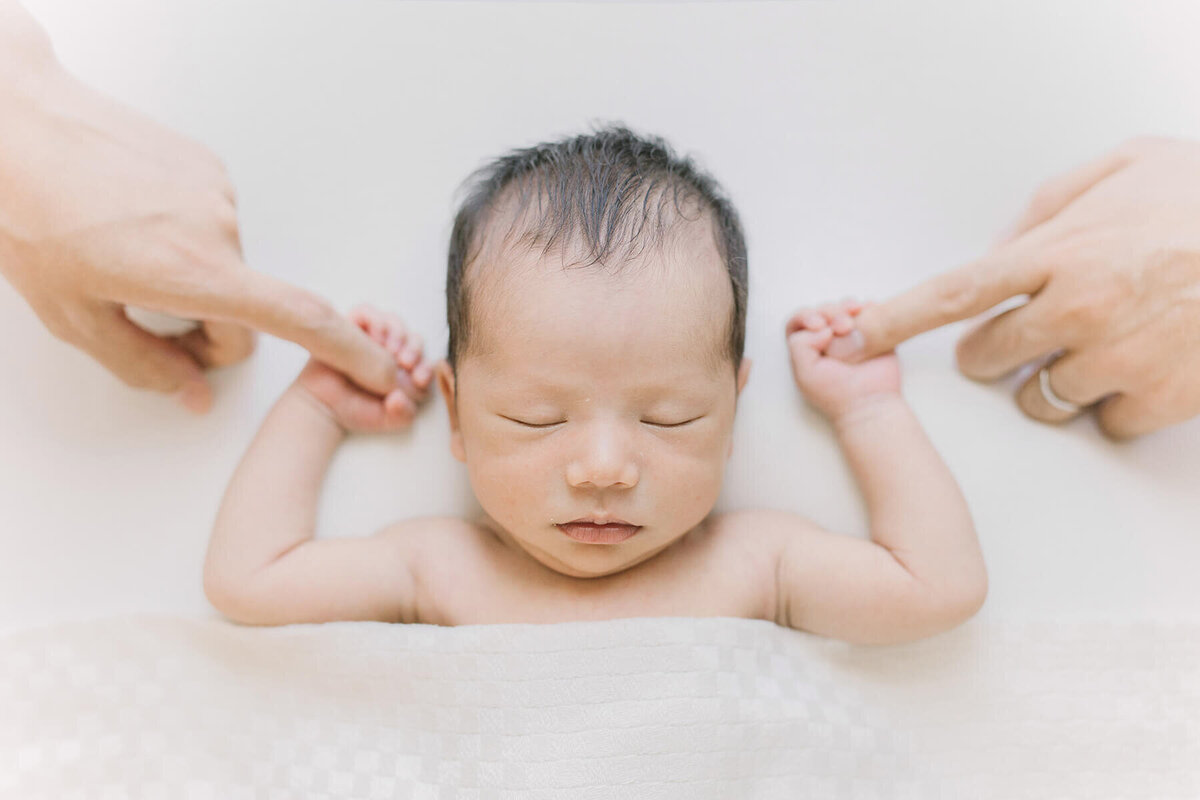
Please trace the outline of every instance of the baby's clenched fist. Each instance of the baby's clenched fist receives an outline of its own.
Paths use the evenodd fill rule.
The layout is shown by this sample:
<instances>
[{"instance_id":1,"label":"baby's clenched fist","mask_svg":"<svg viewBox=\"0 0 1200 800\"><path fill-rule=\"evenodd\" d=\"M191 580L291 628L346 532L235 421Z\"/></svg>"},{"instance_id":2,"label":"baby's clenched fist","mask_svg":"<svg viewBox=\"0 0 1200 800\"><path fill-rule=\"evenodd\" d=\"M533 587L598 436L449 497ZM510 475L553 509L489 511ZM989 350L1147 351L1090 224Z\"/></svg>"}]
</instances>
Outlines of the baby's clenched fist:
<instances>
[{"instance_id":1,"label":"baby's clenched fist","mask_svg":"<svg viewBox=\"0 0 1200 800\"><path fill-rule=\"evenodd\" d=\"M423 357L423 342L420 336L409 331L397 315L382 312L368 305L361 305L349 313L349 319L368 336L392 355L397 367L397 387L385 396L377 395L354 384L346 375L315 359L311 359L297 378L296 385L329 414L340 427L349 432L384 432L404 430L412 424L419 406L427 400L434 368Z\"/></svg>"},{"instance_id":2,"label":"baby's clenched fist","mask_svg":"<svg viewBox=\"0 0 1200 800\"><path fill-rule=\"evenodd\" d=\"M839 341L844 342L854 335L856 317L865 306L857 301L844 301L815 308L798 309L788 320L785 331L795 380L805 399L833 422L863 405L886 395L897 395L900 391L900 375L898 362L894 353L887 353L859 364L848 364L837 359L832 353L837 351Z\"/></svg>"}]
</instances>

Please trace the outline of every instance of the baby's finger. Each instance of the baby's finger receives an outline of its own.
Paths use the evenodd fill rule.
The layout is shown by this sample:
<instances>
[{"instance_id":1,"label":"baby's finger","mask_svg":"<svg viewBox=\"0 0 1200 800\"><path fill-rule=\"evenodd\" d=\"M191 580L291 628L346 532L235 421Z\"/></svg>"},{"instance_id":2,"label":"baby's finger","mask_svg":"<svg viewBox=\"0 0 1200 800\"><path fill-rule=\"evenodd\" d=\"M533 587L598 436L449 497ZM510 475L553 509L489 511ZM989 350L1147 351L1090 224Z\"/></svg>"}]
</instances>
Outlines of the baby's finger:
<instances>
[{"instance_id":1,"label":"baby's finger","mask_svg":"<svg viewBox=\"0 0 1200 800\"><path fill-rule=\"evenodd\" d=\"M433 369L432 365L425 361L421 361L411 372L413 382L422 390L427 390L430 384L433 373Z\"/></svg>"},{"instance_id":2,"label":"baby's finger","mask_svg":"<svg viewBox=\"0 0 1200 800\"><path fill-rule=\"evenodd\" d=\"M368 331L371 318L375 315L375 310L370 306L366 304L359 304L350 310L347 316L352 322L363 330Z\"/></svg>"},{"instance_id":3,"label":"baby's finger","mask_svg":"<svg viewBox=\"0 0 1200 800\"><path fill-rule=\"evenodd\" d=\"M376 309L371 306L365 304L355 309L350 318L376 343L386 347L386 340L387 332L384 325L382 314Z\"/></svg>"},{"instance_id":4,"label":"baby's finger","mask_svg":"<svg viewBox=\"0 0 1200 800\"><path fill-rule=\"evenodd\" d=\"M424 400L428 393L427 386L423 387L418 385L415 381L413 375L407 369L401 369L397 371L396 384L397 382L397 391L401 391L411 399L414 403L418 403Z\"/></svg>"},{"instance_id":5,"label":"baby's finger","mask_svg":"<svg viewBox=\"0 0 1200 800\"><path fill-rule=\"evenodd\" d=\"M847 335L834 338L825 349L824 354L828 357L840 360L844 360L850 355L858 352L861 347L862 339L860 332L853 331Z\"/></svg>"},{"instance_id":6,"label":"baby's finger","mask_svg":"<svg viewBox=\"0 0 1200 800\"><path fill-rule=\"evenodd\" d=\"M408 335L407 328L401 319L395 314L387 314L385 317L385 327L387 331L387 341L386 346L388 350L398 355Z\"/></svg>"},{"instance_id":7,"label":"baby's finger","mask_svg":"<svg viewBox=\"0 0 1200 800\"><path fill-rule=\"evenodd\" d=\"M823 350L833 338L833 333L831 329L825 328L819 331L799 331L790 335L787 340L794 367L802 370L811 366L821 359Z\"/></svg>"},{"instance_id":8,"label":"baby's finger","mask_svg":"<svg viewBox=\"0 0 1200 800\"><path fill-rule=\"evenodd\" d=\"M832 325L836 316L841 312L841 308L840 304L830 303L821 305L818 309L818 312L824 317L828 325Z\"/></svg>"},{"instance_id":9,"label":"baby's finger","mask_svg":"<svg viewBox=\"0 0 1200 800\"><path fill-rule=\"evenodd\" d=\"M403 391L395 390L386 397L384 403L384 411L388 428L394 430L401 429L411 424L416 414L416 405Z\"/></svg>"},{"instance_id":10,"label":"baby's finger","mask_svg":"<svg viewBox=\"0 0 1200 800\"><path fill-rule=\"evenodd\" d=\"M852 317L843 311L840 311L835 313L831 322L831 327L834 334L838 336L843 336L849 333L853 329L854 325Z\"/></svg>"},{"instance_id":11,"label":"baby's finger","mask_svg":"<svg viewBox=\"0 0 1200 800\"><path fill-rule=\"evenodd\" d=\"M387 335L386 347L394 356L399 364L401 354L408 337L408 332L402 329L398 331L390 328Z\"/></svg>"},{"instance_id":12,"label":"baby's finger","mask_svg":"<svg viewBox=\"0 0 1200 800\"><path fill-rule=\"evenodd\" d=\"M826 320L822 315L811 309L803 308L793 312L785 327L785 335L789 335L797 331L806 329L813 330L818 330L826 326Z\"/></svg>"},{"instance_id":13,"label":"baby's finger","mask_svg":"<svg viewBox=\"0 0 1200 800\"><path fill-rule=\"evenodd\" d=\"M414 333L409 335L408 339L400 353L399 360L400 364L408 369L412 369L420 359L423 348L423 338L419 335Z\"/></svg>"}]
</instances>

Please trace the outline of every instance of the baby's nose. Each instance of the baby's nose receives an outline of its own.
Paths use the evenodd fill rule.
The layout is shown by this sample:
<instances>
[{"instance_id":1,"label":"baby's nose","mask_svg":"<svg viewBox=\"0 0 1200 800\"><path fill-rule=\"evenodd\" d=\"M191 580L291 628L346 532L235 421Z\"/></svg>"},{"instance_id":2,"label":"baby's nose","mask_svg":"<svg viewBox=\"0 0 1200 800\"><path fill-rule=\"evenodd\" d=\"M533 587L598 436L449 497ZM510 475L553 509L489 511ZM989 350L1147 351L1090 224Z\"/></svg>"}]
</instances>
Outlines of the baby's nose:
<instances>
[{"instance_id":1,"label":"baby's nose","mask_svg":"<svg viewBox=\"0 0 1200 800\"><path fill-rule=\"evenodd\" d=\"M620 436L610 431L593 433L586 439L580 452L569 462L566 472L566 479L571 486L601 488L618 487L631 488L637 484L640 470L631 448L625 445Z\"/></svg>"}]
</instances>

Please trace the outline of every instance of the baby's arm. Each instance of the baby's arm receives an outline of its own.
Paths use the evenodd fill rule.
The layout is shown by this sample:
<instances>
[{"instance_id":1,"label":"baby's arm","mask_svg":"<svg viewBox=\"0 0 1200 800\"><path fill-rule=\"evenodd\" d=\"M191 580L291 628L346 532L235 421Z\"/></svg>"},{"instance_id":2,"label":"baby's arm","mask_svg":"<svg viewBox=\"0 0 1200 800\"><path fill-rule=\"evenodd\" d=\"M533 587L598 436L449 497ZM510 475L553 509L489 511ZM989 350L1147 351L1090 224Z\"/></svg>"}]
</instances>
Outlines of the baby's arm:
<instances>
[{"instance_id":1,"label":"baby's arm","mask_svg":"<svg viewBox=\"0 0 1200 800\"><path fill-rule=\"evenodd\" d=\"M204 589L213 606L232 619L249 624L278 624L348 620L410 621L413 611L412 553L423 519L392 526L373 537L314 540L315 522L321 485L332 456L349 431L387 431L408 428L428 390L432 371L421 359L419 337L407 335L398 319L364 308L352 312L351 319L394 354L401 369L398 389L382 398L359 389L343 375L313 360L272 408L230 481L213 529L204 570Z\"/></svg>"},{"instance_id":2,"label":"baby's arm","mask_svg":"<svg viewBox=\"0 0 1200 800\"><path fill-rule=\"evenodd\" d=\"M779 613L786 625L856 642L887 643L917 639L949 629L973 615L983 603L987 589L986 572L971 517L959 487L900 393L899 363L891 353L858 365L847 365L825 354L835 337L850 334L859 305L847 304L796 314L787 327L795 381L808 400L832 422L839 443L862 490L869 512L871 541L828 533L808 524L788 532L778 566Z\"/></svg>"}]
</instances>

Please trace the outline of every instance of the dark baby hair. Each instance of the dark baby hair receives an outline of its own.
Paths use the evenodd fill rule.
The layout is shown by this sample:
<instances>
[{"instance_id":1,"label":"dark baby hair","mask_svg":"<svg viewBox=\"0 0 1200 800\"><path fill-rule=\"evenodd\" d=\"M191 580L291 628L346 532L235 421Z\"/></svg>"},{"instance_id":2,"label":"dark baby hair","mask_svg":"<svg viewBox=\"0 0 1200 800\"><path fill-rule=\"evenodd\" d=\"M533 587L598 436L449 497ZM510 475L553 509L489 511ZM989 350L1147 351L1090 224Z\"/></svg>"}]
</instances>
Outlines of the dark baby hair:
<instances>
[{"instance_id":1,"label":"dark baby hair","mask_svg":"<svg viewBox=\"0 0 1200 800\"><path fill-rule=\"evenodd\" d=\"M540 246L544 254L569 244L583 245L583 266L629 260L648 249L661 246L665 237L681 220L694 221L709 213L716 247L728 271L734 302L728 330L726 353L737 370L743 356L748 288L746 244L737 213L717 182L690 159L679 157L662 138L637 135L620 124L600 126L590 133L511 151L480 168L463 183L467 194L455 217L449 247L446 292L449 337L447 362L453 369L469 346L471 295L464 275L478 255L499 208L515 205L512 226L504 240L519 232L518 243L534 248Z\"/></svg>"}]
</instances>

